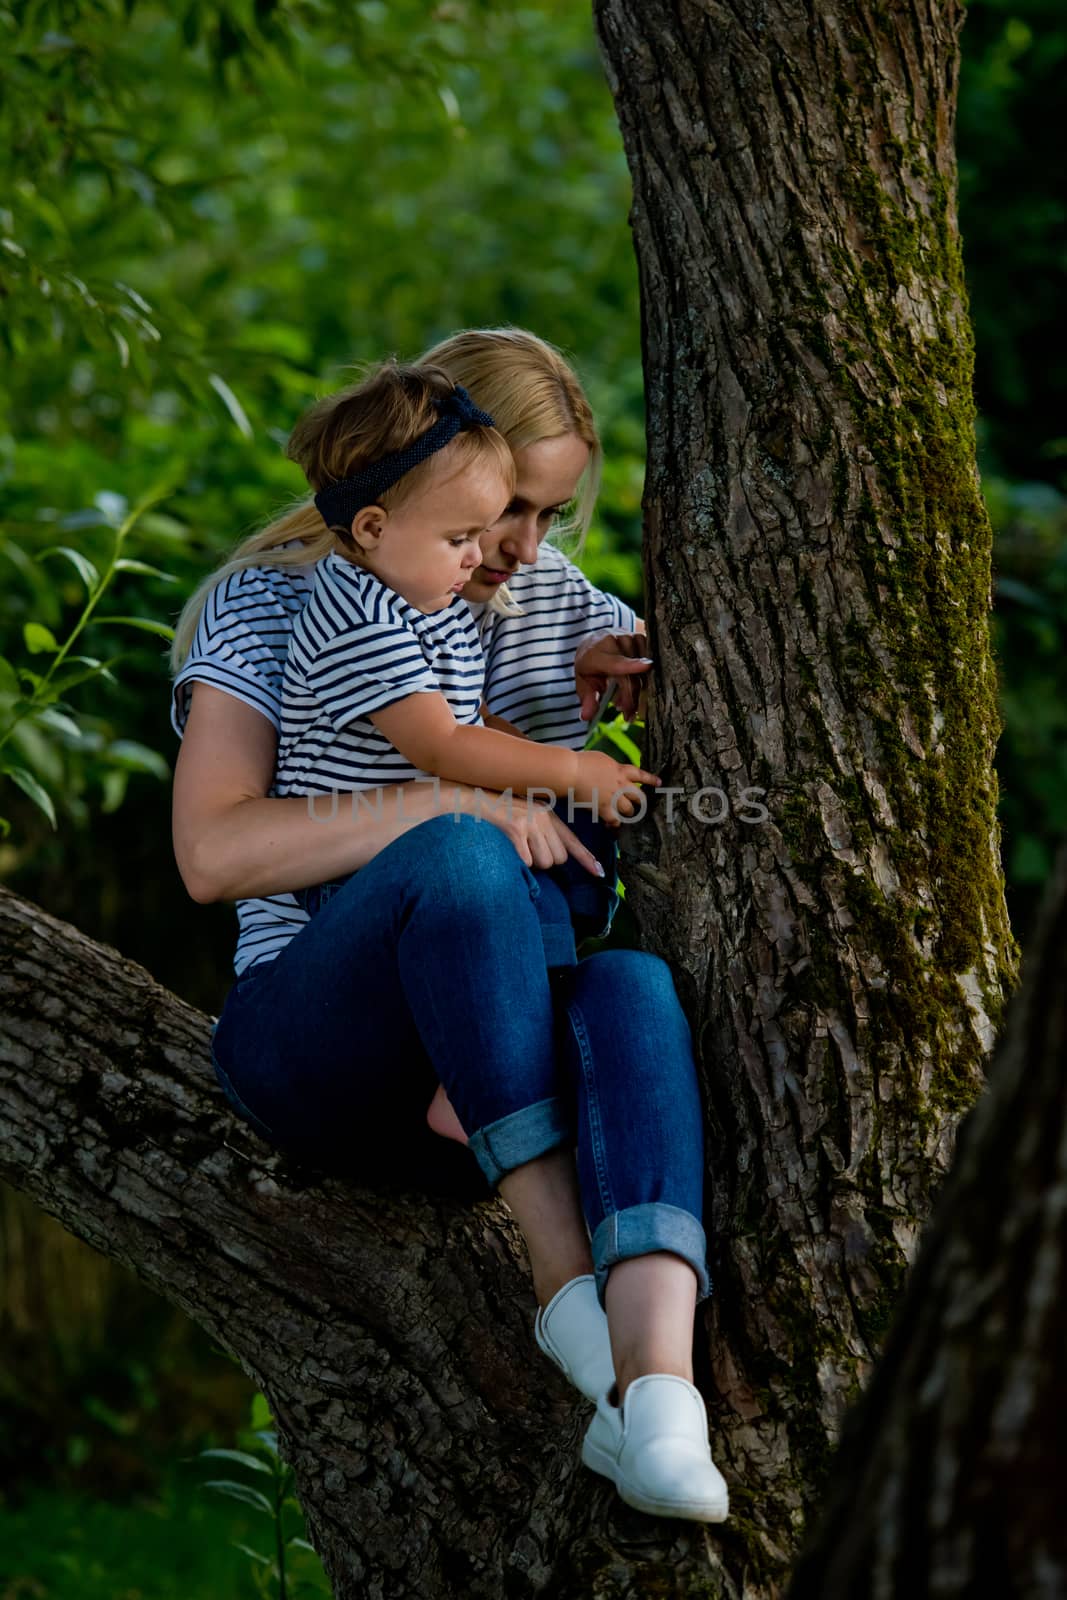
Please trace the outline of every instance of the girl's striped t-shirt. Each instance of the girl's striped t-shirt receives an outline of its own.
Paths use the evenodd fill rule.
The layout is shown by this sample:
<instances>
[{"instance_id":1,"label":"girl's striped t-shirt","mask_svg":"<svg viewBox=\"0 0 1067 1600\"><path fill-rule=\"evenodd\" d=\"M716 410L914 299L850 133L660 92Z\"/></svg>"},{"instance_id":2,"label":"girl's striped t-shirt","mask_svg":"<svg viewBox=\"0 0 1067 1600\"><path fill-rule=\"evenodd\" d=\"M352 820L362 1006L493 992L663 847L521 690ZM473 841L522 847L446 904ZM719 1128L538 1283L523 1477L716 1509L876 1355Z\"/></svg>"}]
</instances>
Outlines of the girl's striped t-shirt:
<instances>
[{"instance_id":1,"label":"girl's striped t-shirt","mask_svg":"<svg viewBox=\"0 0 1067 1600\"><path fill-rule=\"evenodd\" d=\"M317 564L312 596L293 626L283 680L277 767L272 793L280 796L338 794L430 776L407 760L373 724L370 714L417 692L442 692L458 724L480 724L484 666L477 627L468 605L460 597L433 614L422 612L370 573L332 552Z\"/></svg>"},{"instance_id":2,"label":"girl's striped t-shirt","mask_svg":"<svg viewBox=\"0 0 1067 1600\"><path fill-rule=\"evenodd\" d=\"M485 661L484 700L492 713L508 719L533 739L578 750L584 744L588 728L581 718L573 673L575 651L584 640L599 632L634 632L637 618L626 603L594 587L562 552L547 543L541 546L536 566L522 568L507 586L525 615L507 618L479 603L468 607L477 625ZM171 722L179 738L184 730L192 684L200 681L231 694L266 717L280 735L283 678L293 626L311 597L316 567L311 564L288 567L247 567L234 573L210 591L188 656L173 683ZM239 933L234 965L238 975L256 963L274 959L308 918L291 893L237 901Z\"/></svg>"}]
</instances>

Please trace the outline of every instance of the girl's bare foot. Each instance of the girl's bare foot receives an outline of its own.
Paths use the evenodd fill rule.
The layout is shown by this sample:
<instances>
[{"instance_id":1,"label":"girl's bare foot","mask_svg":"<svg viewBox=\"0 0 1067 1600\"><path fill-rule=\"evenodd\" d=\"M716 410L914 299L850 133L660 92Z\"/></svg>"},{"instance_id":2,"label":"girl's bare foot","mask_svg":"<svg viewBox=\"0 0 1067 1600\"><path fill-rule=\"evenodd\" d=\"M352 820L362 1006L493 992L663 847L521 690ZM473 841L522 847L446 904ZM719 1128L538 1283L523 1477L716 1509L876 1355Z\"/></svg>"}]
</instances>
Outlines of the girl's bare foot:
<instances>
[{"instance_id":1,"label":"girl's bare foot","mask_svg":"<svg viewBox=\"0 0 1067 1600\"><path fill-rule=\"evenodd\" d=\"M443 1137L452 1139L466 1145L469 1141L443 1087L440 1083L426 1114L426 1120L432 1131Z\"/></svg>"}]
</instances>

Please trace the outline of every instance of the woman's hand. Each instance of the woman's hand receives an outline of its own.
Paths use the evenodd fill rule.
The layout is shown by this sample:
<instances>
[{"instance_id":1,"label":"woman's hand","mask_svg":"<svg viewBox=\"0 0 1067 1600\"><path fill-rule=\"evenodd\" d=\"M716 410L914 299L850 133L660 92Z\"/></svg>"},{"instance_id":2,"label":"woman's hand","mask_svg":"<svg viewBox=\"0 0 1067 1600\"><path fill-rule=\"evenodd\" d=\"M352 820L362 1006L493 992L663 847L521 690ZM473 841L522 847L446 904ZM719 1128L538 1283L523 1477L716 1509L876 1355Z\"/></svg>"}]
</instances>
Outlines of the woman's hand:
<instances>
[{"instance_id":1,"label":"woman's hand","mask_svg":"<svg viewBox=\"0 0 1067 1600\"><path fill-rule=\"evenodd\" d=\"M476 813L499 828L509 837L525 864L532 869L547 870L566 861L569 856L595 876L604 877L603 871L595 855L585 847L570 828L547 806L520 797L488 796L485 808ZM499 800L494 808L492 800Z\"/></svg>"},{"instance_id":2,"label":"woman's hand","mask_svg":"<svg viewBox=\"0 0 1067 1600\"><path fill-rule=\"evenodd\" d=\"M586 751L578 755L578 778L574 789L579 801L595 803L600 820L610 825L619 825L622 818L632 816L645 801L639 785L645 782L658 787L662 779L635 766L618 762L604 752Z\"/></svg>"},{"instance_id":3,"label":"woman's hand","mask_svg":"<svg viewBox=\"0 0 1067 1600\"><path fill-rule=\"evenodd\" d=\"M630 721L637 715L643 686L639 678L650 670L652 663L646 656L647 639L643 630L632 634L608 632L592 636L580 645L575 656L575 681L580 703L580 716L587 721L594 715L610 678L619 679L615 700L622 715Z\"/></svg>"}]
</instances>

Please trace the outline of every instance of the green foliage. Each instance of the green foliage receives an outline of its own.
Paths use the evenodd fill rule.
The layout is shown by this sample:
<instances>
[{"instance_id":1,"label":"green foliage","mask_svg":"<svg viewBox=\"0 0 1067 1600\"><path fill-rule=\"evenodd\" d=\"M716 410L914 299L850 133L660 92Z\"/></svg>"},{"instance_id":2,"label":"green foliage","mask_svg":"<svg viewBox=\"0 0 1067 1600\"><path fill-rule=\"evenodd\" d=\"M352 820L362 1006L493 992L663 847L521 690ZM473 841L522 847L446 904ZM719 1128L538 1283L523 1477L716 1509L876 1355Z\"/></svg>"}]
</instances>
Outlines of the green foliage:
<instances>
[{"instance_id":1,"label":"green foliage","mask_svg":"<svg viewBox=\"0 0 1067 1600\"><path fill-rule=\"evenodd\" d=\"M1014 917L1025 922L1033 914L1058 845L1067 834L1067 499L1043 483L1018 484L988 478L985 487L992 520L999 531L995 553L995 591L994 644L999 666L1004 727L998 756L1005 863Z\"/></svg>"},{"instance_id":2,"label":"green foliage","mask_svg":"<svg viewBox=\"0 0 1067 1600\"><path fill-rule=\"evenodd\" d=\"M177 579L169 595L146 573L127 572L119 614L166 626L186 595L235 542L304 488L278 449L299 412L352 361L415 352L458 325L512 321L530 325L576 354L602 420L611 464L601 529L590 540L590 573L639 600L639 505L642 441L635 274L626 226L629 181L587 14L556 0L516 9L469 3L428 8L419 4L164 6L133 0L0 4L0 346L10 358L0 413L1 552L22 585L0 595L0 653L28 672L26 622L56 630L74 600L72 573L36 561L43 541L92 557L92 510L115 499L134 505L165 475L176 483L166 517L144 518L138 532L146 561ZM162 653L142 648L115 684L102 675L82 693L79 747L69 726L21 726L15 783L70 822L122 801L121 768L105 754L121 738L150 751L160 746L167 691ZM17 863L43 847L31 809L16 810ZM113 651L106 640L94 652L102 664Z\"/></svg>"},{"instance_id":3,"label":"green foliage","mask_svg":"<svg viewBox=\"0 0 1067 1600\"><path fill-rule=\"evenodd\" d=\"M138 616L100 616L97 607L116 579L128 572L169 584L171 577L153 566L122 554L129 535L147 511L169 491L158 487L112 526L110 544L101 570L84 552L65 545L49 545L37 553L38 564L58 555L73 568L85 593L81 610L61 643L45 621L23 620L22 639L25 655L47 657L41 671L0 656L0 777L16 785L56 828L54 800L33 769L53 773L63 769L65 754L71 757L70 767L83 775L87 757L94 761L101 775L103 810L113 809L121 802L130 772L143 771L165 780L169 775L168 765L156 752L128 739L104 743L98 729L81 725L67 695L99 680L115 681L111 669L124 657L112 656L109 660L73 653L73 647L91 623L98 627L128 627L171 640L174 630L155 620ZM48 606L49 621L54 621L58 592L39 584L36 597ZM24 549L0 541L0 548L19 566ZM119 514L114 501L99 497L101 514ZM7 833L11 825L0 815L0 832Z\"/></svg>"},{"instance_id":4,"label":"green foliage","mask_svg":"<svg viewBox=\"0 0 1067 1600\"><path fill-rule=\"evenodd\" d=\"M962 38L963 58L958 124L960 218L977 351L976 381L984 469L998 476L1045 481L1067 491L1065 417L1067 370L1063 341L1050 336L1060 324L1067 290L1067 206L1062 179L1062 83L1067 61L1067 24L1058 0L969 0Z\"/></svg>"},{"instance_id":5,"label":"green foliage","mask_svg":"<svg viewBox=\"0 0 1067 1600\"><path fill-rule=\"evenodd\" d=\"M303 1593L330 1594L330 1589L314 1549L304 1536L303 1515L294 1492L294 1473L281 1459L278 1451L277 1436L265 1397L258 1392L252 1400L250 1429L241 1436L241 1449L213 1448L200 1452L200 1459L222 1460L252 1475L251 1479L214 1479L202 1485L257 1512L271 1522L269 1554L240 1541L234 1546L252 1561L251 1574L257 1593L266 1600L295 1600Z\"/></svg>"},{"instance_id":6,"label":"green foliage","mask_svg":"<svg viewBox=\"0 0 1067 1600\"><path fill-rule=\"evenodd\" d=\"M642 766L645 722L642 718L627 719L620 712L613 716L606 714L590 733L583 748L610 754L615 760ZM625 884L620 874L615 886L621 903L607 938L586 940L581 947L582 958L603 949L617 947L638 948L637 926L627 912Z\"/></svg>"},{"instance_id":7,"label":"green foliage","mask_svg":"<svg viewBox=\"0 0 1067 1600\"><path fill-rule=\"evenodd\" d=\"M78 1496L46 1488L33 1489L18 1504L0 1508L0 1595L11 1600L251 1600L258 1593L247 1576L247 1558L227 1542L234 1534L250 1537L255 1514L211 1502L175 1475L129 1502L116 1503L100 1496Z\"/></svg>"}]
</instances>

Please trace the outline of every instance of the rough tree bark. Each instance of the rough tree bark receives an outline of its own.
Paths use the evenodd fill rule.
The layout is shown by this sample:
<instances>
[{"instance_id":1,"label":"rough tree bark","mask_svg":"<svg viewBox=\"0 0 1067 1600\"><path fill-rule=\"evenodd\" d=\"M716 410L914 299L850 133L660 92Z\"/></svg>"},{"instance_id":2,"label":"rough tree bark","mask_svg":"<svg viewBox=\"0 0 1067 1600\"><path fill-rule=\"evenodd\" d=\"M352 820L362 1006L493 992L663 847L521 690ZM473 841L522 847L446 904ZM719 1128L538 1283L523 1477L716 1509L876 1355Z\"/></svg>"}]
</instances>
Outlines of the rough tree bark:
<instances>
[{"instance_id":1,"label":"rough tree bark","mask_svg":"<svg viewBox=\"0 0 1067 1600\"><path fill-rule=\"evenodd\" d=\"M1067 852L1064 848L1024 966L1024 981L991 1072L989 1091L969 1117L902 1307L868 1390L847 1426L819 1527L797 1568L788 1600L862 1600L874 1596L946 1600L989 1595L1002 1600L1058 1600L1067 1593L1067 1520L1063 1515L1065 1472L1063 1429L1067 1408L1067 996Z\"/></svg>"},{"instance_id":2,"label":"rough tree bark","mask_svg":"<svg viewBox=\"0 0 1067 1600\"><path fill-rule=\"evenodd\" d=\"M534 1302L522 1240L500 1201L469 1203L370 1190L302 1168L272 1151L230 1113L207 1060L209 1021L156 984L145 971L5 891L0 892L0 1177L189 1314L234 1355L269 1399L309 1524L338 1600L585 1600L591 1595L688 1594L687 1574L717 1569L690 1525L658 1522L625 1508L608 1485L579 1465L578 1450L588 1410L534 1346Z\"/></svg>"},{"instance_id":3,"label":"rough tree bark","mask_svg":"<svg viewBox=\"0 0 1067 1600\"><path fill-rule=\"evenodd\" d=\"M749 1594L772 1593L823 1473L846 1404L866 1376L951 1151L955 1123L976 1094L1016 966L1003 898L992 760L999 725L988 633L991 539L975 466L971 344L956 217L953 137L962 6L748 0L595 0L594 10L634 180L633 229L641 280L649 451L645 498L645 565L655 674L649 699L647 765L687 793L717 785L698 818L682 800L653 797L650 828L626 834L624 874L646 944L669 958L700 1041L712 1133L710 1223L717 1287L706 1332L719 1395L712 1418L745 1551L728 1553L728 1569Z\"/></svg>"}]
</instances>

